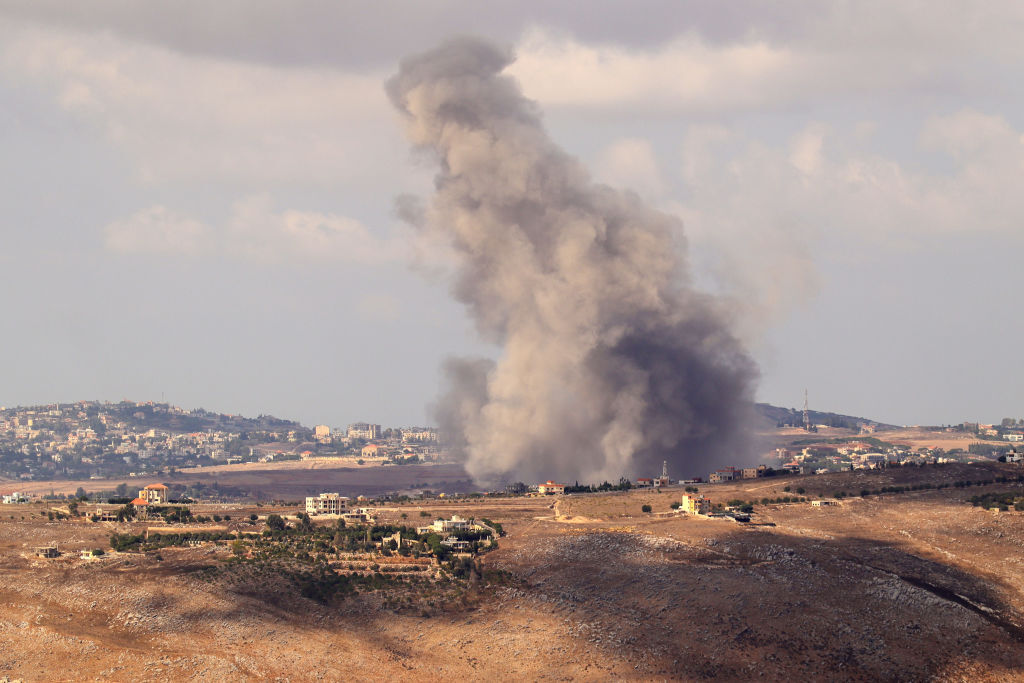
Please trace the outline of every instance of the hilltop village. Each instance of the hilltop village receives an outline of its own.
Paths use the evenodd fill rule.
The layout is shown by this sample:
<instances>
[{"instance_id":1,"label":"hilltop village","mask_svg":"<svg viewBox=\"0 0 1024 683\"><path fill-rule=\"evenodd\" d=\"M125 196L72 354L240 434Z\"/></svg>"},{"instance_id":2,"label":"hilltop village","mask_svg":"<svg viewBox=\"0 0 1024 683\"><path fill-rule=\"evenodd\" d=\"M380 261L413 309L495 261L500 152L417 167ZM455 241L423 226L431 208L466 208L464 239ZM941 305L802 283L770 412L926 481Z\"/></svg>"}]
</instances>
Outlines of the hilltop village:
<instances>
[{"instance_id":1,"label":"hilltop village","mask_svg":"<svg viewBox=\"0 0 1024 683\"><path fill-rule=\"evenodd\" d=\"M319 458L397 464L438 461L444 457L438 446L437 429L422 427L382 429L380 425L356 422L345 429L334 429L322 424L309 429L295 422L264 415L254 419L209 412L203 409L187 410L164 403L123 401L119 403L83 401L77 403L0 409L0 478L22 481L58 479L104 479L152 476L184 468L255 462L287 461Z\"/></svg>"}]
</instances>

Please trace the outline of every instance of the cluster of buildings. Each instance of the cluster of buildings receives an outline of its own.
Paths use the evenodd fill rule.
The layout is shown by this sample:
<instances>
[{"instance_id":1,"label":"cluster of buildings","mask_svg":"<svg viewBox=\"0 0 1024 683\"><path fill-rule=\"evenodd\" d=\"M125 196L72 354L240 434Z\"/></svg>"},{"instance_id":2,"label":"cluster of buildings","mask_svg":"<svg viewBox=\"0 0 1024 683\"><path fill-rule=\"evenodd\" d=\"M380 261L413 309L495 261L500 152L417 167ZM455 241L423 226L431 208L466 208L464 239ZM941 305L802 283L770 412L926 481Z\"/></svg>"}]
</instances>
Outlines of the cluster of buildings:
<instances>
[{"instance_id":1,"label":"cluster of buildings","mask_svg":"<svg viewBox=\"0 0 1024 683\"><path fill-rule=\"evenodd\" d=\"M440 455L438 430L431 427L411 427L382 429L381 425L369 423L353 423L345 429L332 429L326 425L316 425L313 430L313 438L319 444L345 450L364 459L395 460L399 458L411 458L417 461L437 460ZM305 457L324 457L321 453L306 452L301 454Z\"/></svg>"},{"instance_id":2,"label":"cluster of buildings","mask_svg":"<svg viewBox=\"0 0 1024 683\"><path fill-rule=\"evenodd\" d=\"M253 455L252 449L241 442L301 441L309 432L295 423L264 417L253 420L237 416L216 414L202 410L188 411L169 404L125 401L118 403L84 401L75 403L6 409L0 409L0 476L24 480L57 478L99 478L142 475L176 467L223 463Z\"/></svg>"},{"instance_id":3,"label":"cluster of buildings","mask_svg":"<svg viewBox=\"0 0 1024 683\"><path fill-rule=\"evenodd\" d=\"M739 468L729 466L715 471L710 474L708 479L709 483L718 483L742 479L754 479L764 477L767 471L767 466L762 464L753 467Z\"/></svg>"},{"instance_id":4,"label":"cluster of buildings","mask_svg":"<svg viewBox=\"0 0 1024 683\"><path fill-rule=\"evenodd\" d=\"M214 413L200 409L187 410L165 403L123 401L118 403L85 401L74 403L0 409L0 477L22 481L62 478L95 479L155 475L173 468L321 457L353 456L400 462L439 460L442 456L437 429L430 427L383 429L380 424L356 423L343 430L317 425L312 430L294 422L267 416L252 418Z\"/></svg>"}]
</instances>

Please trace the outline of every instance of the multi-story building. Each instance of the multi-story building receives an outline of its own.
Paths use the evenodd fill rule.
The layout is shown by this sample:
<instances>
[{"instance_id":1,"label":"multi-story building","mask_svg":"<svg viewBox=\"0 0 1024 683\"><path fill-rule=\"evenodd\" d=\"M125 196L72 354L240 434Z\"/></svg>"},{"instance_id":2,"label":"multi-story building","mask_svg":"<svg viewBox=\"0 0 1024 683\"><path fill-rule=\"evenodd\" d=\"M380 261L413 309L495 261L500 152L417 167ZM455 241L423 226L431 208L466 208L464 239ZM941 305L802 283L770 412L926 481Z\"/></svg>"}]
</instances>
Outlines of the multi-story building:
<instances>
[{"instance_id":1,"label":"multi-story building","mask_svg":"<svg viewBox=\"0 0 1024 683\"><path fill-rule=\"evenodd\" d=\"M698 515L706 515L710 510L711 505L710 500L701 494L683 494L679 511L685 514Z\"/></svg>"},{"instance_id":2,"label":"multi-story building","mask_svg":"<svg viewBox=\"0 0 1024 683\"><path fill-rule=\"evenodd\" d=\"M408 442L433 443L438 441L438 434L436 429L430 428L413 427L411 428L404 428L401 430L402 442Z\"/></svg>"},{"instance_id":3,"label":"multi-story building","mask_svg":"<svg viewBox=\"0 0 1024 683\"><path fill-rule=\"evenodd\" d=\"M727 481L732 481L739 478L743 474L730 466L711 473L709 477L709 483L719 483Z\"/></svg>"},{"instance_id":4,"label":"multi-story building","mask_svg":"<svg viewBox=\"0 0 1024 683\"><path fill-rule=\"evenodd\" d=\"M742 473L742 479L750 479L759 478L764 476L767 468L763 464L756 467L743 468Z\"/></svg>"},{"instance_id":5,"label":"multi-story building","mask_svg":"<svg viewBox=\"0 0 1024 683\"><path fill-rule=\"evenodd\" d=\"M331 440L331 430L329 426L325 425L316 425L314 428L314 438L321 443L329 443Z\"/></svg>"},{"instance_id":6,"label":"multi-story building","mask_svg":"<svg viewBox=\"0 0 1024 683\"><path fill-rule=\"evenodd\" d=\"M159 482L155 484L151 484L140 490L138 498L144 500L150 504L166 504L168 501L168 487Z\"/></svg>"},{"instance_id":7,"label":"multi-story building","mask_svg":"<svg viewBox=\"0 0 1024 683\"><path fill-rule=\"evenodd\" d=\"M381 426L378 424L362 423L356 423L349 425L347 432L348 439L356 439L371 440L380 438L381 434Z\"/></svg>"},{"instance_id":8,"label":"multi-story building","mask_svg":"<svg viewBox=\"0 0 1024 683\"><path fill-rule=\"evenodd\" d=\"M347 511L348 503L349 499L340 495L339 493L322 493L317 496L306 497L306 513L311 515L326 514L330 514L341 515Z\"/></svg>"},{"instance_id":9,"label":"multi-story building","mask_svg":"<svg viewBox=\"0 0 1024 683\"><path fill-rule=\"evenodd\" d=\"M473 526L470 521L463 518L457 515L453 515L451 519L437 519L429 526L417 528L419 533L447 533L470 530Z\"/></svg>"}]
</instances>

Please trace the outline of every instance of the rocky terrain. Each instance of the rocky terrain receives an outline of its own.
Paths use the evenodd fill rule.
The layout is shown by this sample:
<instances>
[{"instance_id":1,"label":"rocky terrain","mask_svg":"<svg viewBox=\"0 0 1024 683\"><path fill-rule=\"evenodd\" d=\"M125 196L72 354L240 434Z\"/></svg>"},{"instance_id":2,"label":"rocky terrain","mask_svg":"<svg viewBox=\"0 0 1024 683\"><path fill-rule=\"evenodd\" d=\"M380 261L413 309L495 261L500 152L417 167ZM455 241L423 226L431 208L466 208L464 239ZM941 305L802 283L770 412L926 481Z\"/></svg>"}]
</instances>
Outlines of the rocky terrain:
<instances>
[{"instance_id":1,"label":"rocky terrain","mask_svg":"<svg viewBox=\"0 0 1024 683\"><path fill-rule=\"evenodd\" d=\"M758 505L749 525L722 519L680 517L669 509L682 491L616 493L543 499L525 498L425 503L431 515L470 514L501 521L508 534L483 560L493 579L431 612L387 609L381 592L364 592L327 607L301 597L287 583L209 581L200 569L222 563L223 552L211 546L163 549L158 555L110 554L97 561L79 560L78 549L102 546L115 525L49 521L30 505L0 509L0 676L30 680L306 680L478 678L580 680L1015 680L1024 673L1024 512L994 512L969 505L968 498L982 491L1020 490L1017 482L990 485L849 498L834 507L813 508L807 503ZM1001 469L958 467L761 480L702 488L713 499L776 497L787 486L858 489L899 480L982 479ZM66 553L56 560L35 559L30 550L55 540ZM419 516L417 503L381 510L384 517Z\"/></svg>"}]
</instances>

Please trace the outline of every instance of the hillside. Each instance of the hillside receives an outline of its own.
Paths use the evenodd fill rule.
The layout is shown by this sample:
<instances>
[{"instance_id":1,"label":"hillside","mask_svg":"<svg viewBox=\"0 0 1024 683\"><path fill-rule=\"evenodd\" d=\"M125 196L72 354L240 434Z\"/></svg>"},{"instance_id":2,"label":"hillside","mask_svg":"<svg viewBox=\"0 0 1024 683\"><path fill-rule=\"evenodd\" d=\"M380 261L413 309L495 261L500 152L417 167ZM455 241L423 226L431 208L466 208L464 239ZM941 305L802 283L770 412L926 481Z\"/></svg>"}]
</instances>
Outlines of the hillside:
<instances>
[{"instance_id":1,"label":"hillside","mask_svg":"<svg viewBox=\"0 0 1024 683\"><path fill-rule=\"evenodd\" d=\"M375 508L380 523L458 515L496 520L508 534L482 560L484 577L453 598L441 588L421 593L426 609L402 607L384 588L361 591L326 605L301 596L293 584L264 573L245 580L206 580L211 569L229 577L231 548L208 543L147 553L114 553L92 563L76 559L78 549L101 546L111 532L139 532L137 524L48 521L34 504L0 518L0 675L33 679L175 679L199 675L219 680L320 679L420 680L441 678L555 680L878 680L1003 681L1017 678L1024 665L1024 567L1013 559L1024 545L1024 512L992 512L969 502L981 493L1010 492L1024 501L1020 467L995 464L918 467L759 479L700 487L715 503L738 499L756 502L751 522L680 516L669 509L680 489L550 497L416 501ZM853 492L830 508L780 501L800 489L806 497ZM286 508L197 506L196 513L229 513L237 520ZM31 547L57 541L68 556L47 562L31 557Z\"/></svg>"},{"instance_id":2,"label":"hillside","mask_svg":"<svg viewBox=\"0 0 1024 683\"><path fill-rule=\"evenodd\" d=\"M812 424L843 428L859 431L861 425L869 425L878 429L893 429L897 426L866 418L836 413L813 410L808 410L808 416ZM765 403L756 403L755 408L757 413L768 421L777 426L803 426L803 413L802 409L780 407Z\"/></svg>"}]
</instances>

